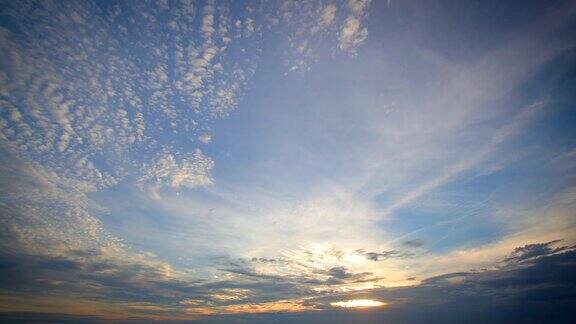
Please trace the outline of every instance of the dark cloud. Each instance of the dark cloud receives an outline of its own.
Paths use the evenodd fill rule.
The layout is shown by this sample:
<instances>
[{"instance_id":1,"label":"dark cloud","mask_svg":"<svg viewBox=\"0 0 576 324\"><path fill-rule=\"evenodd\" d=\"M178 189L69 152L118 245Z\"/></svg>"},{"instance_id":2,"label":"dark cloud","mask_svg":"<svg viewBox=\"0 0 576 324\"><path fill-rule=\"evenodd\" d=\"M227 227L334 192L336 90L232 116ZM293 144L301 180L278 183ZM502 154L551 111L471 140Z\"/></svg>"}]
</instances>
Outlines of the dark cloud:
<instances>
[{"instance_id":1,"label":"dark cloud","mask_svg":"<svg viewBox=\"0 0 576 324\"><path fill-rule=\"evenodd\" d=\"M571 247L553 247L558 241L518 247L493 270L449 273L424 280L421 285L411 287L378 289L346 294L329 294L324 297L309 300L305 303L323 311L301 314L277 314L213 316L200 322L225 323L246 321L284 323L515 323L571 323L576 315L576 250ZM0 281L3 293L10 291L19 292L32 289L37 293L78 294L112 300L148 302L177 308L183 297L198 300L205 306L227 305L244 302L253 303L270 302L314 295L313 286L379 280L367 272L355 273L344 267L334 267L317 274L329 278L325 280L295 277L266 276L247 269L229 269L225 271L241 276L233 280L214 282L185 282L174 279L163 278L150 266L139 264L121 264L60 257L56 258L3 254L0 258ZM387 308L360 313L334 310L328 305L335 300L366 298L382 300L391 304ZM215 293L224 293L231 288L249 292L246 301L220 301L213 298ZM40 314L4 314L0 320L14 321L19 316L32 322L44 316ZM39 283L38 278L64 281L68 284L54 286L45 280ZM78 322L98 320L90 317L77 317ZM89 295L85 285L91 286L93 290ZM69 318L63 316L63 323Z\"/></svg>"},{"instance_id":2,"label":"dark cloud","mask_svg":"<svg viewBox=\"0 0 576 324\"><path fill-rule=\"evenodd\" d=\"M8 323L101 323L105 321L105 319L99 316L81 316L65 314L49 313L42 313L20 312L10 312L8 313L0 313L0 321Z\"/></svg>"},{"instance_id":3,"label":"dark cloud","mask_svg":"<svg viewBox=\"0 0 576 324\"><path fill-rule=\"evenodd\" d=\"M273 258L258 258L254 257L250 260L253 262L264 263L274 263L279 262L281 261Z\"/></svg>"},{"instance_id":4,"label":"dark cloud","mask_svg":"<svg viewBox=\"0 0 576 324\"><path fill-rule=\"evenodd\" d=\"M101 300L112 303L117 302L128 304L145 303L160 307L146 312L158 313L165 312L164 308L180 311L189 306L182 304L183 300L191 299L200 301L199 307L223 306L241 302L241 300L227 300L214 297L228 294L231 289L238 289L246 293L249 298L248 302L257 303L297 298L315 294L301 278L262 275L247 269L227 269L223 271L240 275L233 280L224 280L211 282L167 276L162 272L163 268L153 264L106 259L97 253L80 253L73 251L64 256L27 255L23 254L0 254L0 297L24 293L37 297L46 296L75 296L80 299L89 300ZM86 255L99 257L82 258ZM145 312L131 309L131 312Z\"/></svg>"},{"instance_id":5,"label":"dark cloud","mask_svg":"<svg viewBox=\"0 0 576 324\"><path fill-rule=\"evenodd\" d=\"M352 274L348 272L347 272L345 267L332 267L328 272L329 275L334 278L339 279L344 279L348 278L353 275Z\"/></svg>"},{"instance_id":6,"label":"dark cloud","mask_svg":"<svg viewBox=\"0 0 576 324\"><path fill-rule=\"evenodd\" d=\"M403 252L396 250L391 250L379 252L366 252L362 250L357 251L357 252L365 256L368 260L375 261L380 261L392 258L407 258L414 257L414 255L410 253Z\"/></svg>"},{"instance_id":7,"label":"dark cloud","mask_svg":"<svg viewBox=\"0 0 576 324\"><path fill-rule=\"evenodd\" d=\"M375 278L371 272L363 272L357 273L349 272L347 268L342 266L338 267L334 267L328 270L325 274L330 277L326 280L322 281L318 280L315 282L316 284L333 285L348 283L371 282L379 280L383 278L376 277Z\"/></svg>"},{"instance_id":8,"label":"dark cloud","mask_svg":"<svg viewBox=\"0 0 576 324\"><path fill-rule=\"evenodd\" d=\"M454 273L450 273L432 277L426 279L422 281L423 286L424 285L432 285L449 283L451 279L460 278L464 278L472 273L468 272L456 272Z\"/></svg>"},{"instance_id":9,"label":"dark cloud","mask_svg":"<svg viewBox=\"0 0 576 324\"><path fill-rule=\"evenodd\" d=\"M259 279L281 280L286 279L280 276L279 276L264 274L257 273L251 270L247 269L244 269L238 268L236 269L218 269L221 271L232 273L252 278Z\"/></svg>"},{"instance_id":10,"label":"dark cloud","mask_svg":"<svg viewBox=\"0 0 576 324\"><path fill-rule=\"evenodd\" d=\"M258 273L243 262L237 262L235 268L221 269L219 270L241 276L240 278L248 281L256 285L250 289L259 290L259 285L266 284L284 284L291 285L296 290L290 295L297 296L302 296L319 295L312 290L316 286L329 286L345 284L368 282L375 282L384 278L380 277L374 277L372 272L351 272L345 267L341 266L333 267L327 270L323 270L308 268L313 274L309 274L277 275L273 275L262 273ZM244 283L241 288L247 288ZM227 264L232 265L228 261Z\"/></svg>"},{"instance_id":11,"label":"dark cloud","mask_svg":"<svg viewBox=\"0 0 576 324\"><path fill-rule=\"evenodd\" d=\"M404 245L408 247L415 248L424 246L426 244L421 240L416 239L414 240L408 240L403 242L403 246Z\"/></svg>"},{"instance_id":12,"label":"dark cloud","mask_svg":"<svg viewBox=\"0 0 576 324\"><path fill-rule=\"evenodd\" d=\"M505 261L508 262L519 262L533 258L542 256L565 250L569 247L554 247L555 244L560 242L562 240L554 240L546 243L530 244L520 247L516 248Z\"/></svg>"},{"instance_id":13,"label":"dark cloud","mask_svg":"<svg viewBox=\"0 0 576 324\"><path fill-rule=\"evenodd\" d=\"M24 292L39 295L73 295L85 298L101 298L112 301L116 300L128 302L172 302L176 303L183 298L193 295L202 295L203 293L194 282L189 282L166 276L157 265L131 261L97 258L78 258L79 253L74 252L67 255L57 256L14 254L0 254L0 294L20 293Z\"/></svg>"}]
</instances>

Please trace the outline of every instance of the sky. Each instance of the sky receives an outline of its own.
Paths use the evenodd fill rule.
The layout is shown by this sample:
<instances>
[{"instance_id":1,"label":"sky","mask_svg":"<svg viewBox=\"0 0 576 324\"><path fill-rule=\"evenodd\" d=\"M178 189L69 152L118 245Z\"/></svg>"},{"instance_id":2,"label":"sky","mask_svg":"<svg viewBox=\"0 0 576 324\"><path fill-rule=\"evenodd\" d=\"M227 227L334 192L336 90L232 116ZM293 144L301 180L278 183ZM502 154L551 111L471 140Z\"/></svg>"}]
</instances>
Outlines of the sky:
<instances>
[{"instance_id":1,"label":"sky","mask_svg":"<svg viewBox=\"0 0 576 324\"><path fill-rule=\"evenodd\" d=\"M275 1L22 1L2 1L0 7L0 320L19 322L63 322L332 323L542 323L570 323L576 315L576 110L576 5L573 1L417 1L413 0Z\"/></svg>"}]
</instances>

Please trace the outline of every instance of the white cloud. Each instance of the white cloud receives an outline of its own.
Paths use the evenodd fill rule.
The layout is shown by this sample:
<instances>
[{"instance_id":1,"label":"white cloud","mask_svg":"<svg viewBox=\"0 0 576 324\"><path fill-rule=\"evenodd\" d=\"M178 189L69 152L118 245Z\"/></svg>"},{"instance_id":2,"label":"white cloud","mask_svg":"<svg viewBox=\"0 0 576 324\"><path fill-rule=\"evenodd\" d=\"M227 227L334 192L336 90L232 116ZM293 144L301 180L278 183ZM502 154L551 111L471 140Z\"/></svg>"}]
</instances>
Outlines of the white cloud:
<instances>
[{"instance_id":1,"label":"white cloud","mask_svg":"<svg viewBox=\"0 0 576 324\"><path fill-rule=\"evenodd\" d=\"M322 28L326 28L331 25L334 21L336 16L337 7L333 4L329 4L323 8L321 13L320 16L319 24Z\"/></svg>"},{"instance_id":2,"label":"white cloud","mask_svg":"<svg viewBox=\"0 0 576 324\"><path fill-rule=\"evenodd\" d=\"M143 175L138 182L141 184L152 186L152 188L166 186L176 189L183 187L192 189L197 187L211 185L213 182L210 172L214 165L214 162L203 154L201 150L196 149L192 154L179 158L169 153L165 153L160 156L153 162L144 167Z\"/></svg>"},{"instance_id":3,"label":"white cloud","mask_svg":"<svg viewBox=\"0 0 576 324\"><path fill-rule=\"evenodd\" d=\"M358 46L362 45L366 39L368 35L367 28L361 26L361 23L359 19L355 17L349 17L345 22L340 31L339 36L339 47L341 50L354 54L356 51Z\"/></svg>"},{"instance_id":4,"label":"white cloud","mask_svg":"<svg viewBox=\"0 0 576 324\"><path fill-rule=\"evenodd\" d=\"M349 55L355 55L368 36L368 29L362 25L367 16L370 1L350 1L345 4L318 2L302 2L287 0L281 5L278 15L278 21L283 22L282 26L288 33L288 45L290 49L285 59L285 63L290 72L305 72L310 70L313 63L320 59L320 53L324 47L332 48L338 48Z\"/></svg>"},{"instance_id":5,"label":"white cloud","mask_svg":"<svg viewBox=\"0 0 576 324\"><path fill-rule=\"evenodd\" d=\"M212 140L212 138L210 134L207 133L200 135L198 138L199 141L205 144L209 144Z\"/></svg>"},{"instance_id":6,"label":"white cloud","mask_svg":"<svg viewBox=\"0 0 576 324\"><path fill-rule=\"evenodd\" d=\"M368 8L371 2L371 0L348 0L347 4L351 9L354 15L358 16L362 16Z\"/></svg>"}]
</instances>

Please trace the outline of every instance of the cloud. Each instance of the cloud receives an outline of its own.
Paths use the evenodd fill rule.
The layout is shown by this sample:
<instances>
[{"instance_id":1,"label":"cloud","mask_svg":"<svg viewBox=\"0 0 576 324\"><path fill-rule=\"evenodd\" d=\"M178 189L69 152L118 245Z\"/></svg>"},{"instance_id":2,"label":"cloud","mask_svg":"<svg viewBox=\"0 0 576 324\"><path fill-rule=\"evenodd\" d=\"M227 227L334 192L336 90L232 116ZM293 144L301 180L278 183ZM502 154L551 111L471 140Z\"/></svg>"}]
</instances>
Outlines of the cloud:
<instances>
[{"instance_id":1,"label":"cloud","mask_svg":"<svg viewBox=\"0 0 576 324\"><path fill-rule=\"evenodd\" d=\"M321 28L326 28L332 24L334 20L336 15L337 7L333 4L329 4L322 9L320 16L320 23Z\"/></svg>"},{"instance_id":2,"label":"cloud","mask_svg":"<svg viewBox=\"0 0 576 324\"><path fill-rule=\"evenodd\" d=\"M156 261L144 255L131 255L115 249L99 249L87 254L83 251L65 251L55 256L24 254L2 254L1 259L3 279L3 294L20 292L27 289L28 283L35 282L33 289L35 294L44 295L57 295L74 294L82 299L105 298L110 302L119 301L136 301L149 300L154 298L167 300L194 293L194 289L189 283L185 283L179 280L168 264ZM25 311L26 306L22 305L21 311Z\"/></svg>"},{"instance_id":3,"label":"cloud","mask_svg":"<svg viewBox=\"0 0 576 324\"><path fill-rule=\"evenodd\" d=\"M345 22L341 29L339 36L339 48L344 51L354 54L356 52L356 48L362 44L366 39L368 35L368 32L366 28L361 26L361 23L359 19L355 17L349 17Z\"/></svg>"},{"instance_id":4,"label":"cloud","mask_svg":"<svg viewBox=\"0 0 576 324\"><path fill-rule=\"evenodd\" d=\"M362 252L363 255L368 259L374 261L379 261L388 259L393 258L403 258L412 257L413 255L408 253L402 252L395 250L388 250L390 251L376 252Z\"/></svg>"},{"instance_id":5,"label":"cloud","mask_svg":"<svg viewBox=\"0 0 576 324\"><path fill-rule=\"evenodd\" d=\"M339 49L352 55L356 54L358 47L362 45L368 36L368 32L367 28L362 26L362 20L365 16L371 2L370 0L348 0L348 7L352 10L351 14L344 22L340 30L338 38L339 43L338 44Z\"/></svg>"},{"instance_id":6,"label":"cloud","mask_svg":"<svg viewBox=\"0 0 576 324\"><path fill-rule=\"evenodd\" d=\"M2 278L10 278L11 284L3 287L12 287L23 280L31 280L30 273L19 269L36 269L44 272L42 278L51 278L55 283L44 282L38 289L72 289L77 275L85 268L90 282L107 285L115 290L93 290L92 294L109 293L108 298L121 297L124 305L133 312L141 309L140 316L152 315L158 316L167 310L172 311L172 319L178 319L179 314L213 315L212 319L232 321L250 318L252 313L264 313L275 314L274 319L280 322L297 320L302 323L324 321L336 323L360 320L355 313L326 310L330 302L346 299L372 299L385 301L390 306L382 311L371 312L370 321L385 321L393 323L419 322L431 313L437 314L431 322L446 323L459 322L464 317L480 323L490 318L502 321L513 319L543 319L552 314L558 322L564 322L573 315L570 306L576 293L572 287L575 283L573 274L576 267L576 253L573 248L561 246L562 250L545 252L521 263L506 260L496 269L471 272L449 273L424 280L421 285L401 288L383 288L360 292L352 292L309 299L289 297L294 291L295 286L278 283L267 284L261 281L256 284L227 282L191 285L177 282L151 267L128 267L116 268L113 264L95 271L90 261L82 258L82 252L75 257L71 253L67 259L47 259L30 256L2 257ZM332 268L327 272L334 278L345 280L355 276L343 268ZM150 307L140 301L144 295L148 301L153 296L163 303L161 307L154 306ZM139 288L147 292L133 295L116 294L115 289L132 290ZM71 281L72 286L55 282L58 278ZM127 275L121 275L108 269L125 269ZM132 276L146 276L147 280L133 281ZM19 313L27 319L37 315ZM273 296L274 300L261 300L262 294L268 298ZM4 313L3 318L11 317L15 313ZM236 316L229 318L219 317L226 314ZM283 312L293 313L288 317L284 317ZM197 296L179 299L178 296ZM125 301L129 295L130 304ZM323 312L302 312L315 310Z\"/></svg>"},{"instance_id":7,"label":"cloud","mask_svg":"<svg viewBox=\"0 0 576 324\"><path fill-rule=\"evenodd\" d=\"M552 254L567 249L567 247L555 248L551 247L555 244L561 242L561 240L555 240L546 243L528 244L522 247L517 247L510 255L505 261L508 262L520 262L534 258Z\"/></svg>"},{"instance_id":8,"label":"cloud","mask_svg":"<svg viewBox=\"0 0 576 324\"><path fill-rule=\"evenodd\" d=\"M371 0L347 0L347 4L352 10L353 14L360 16L362 16L368 8L371 2Z\"/></svg>"},{"instance_id":9,"label":"cloud","mask_svg":"<svg viewBox=\"0 0 576 324\"><path fill-rule=\"evenodd\" d=\"M351 274L347 272L345 267L334 267L330 269L329 268L328 273L329 275L337 279L345 279L350 277L352 275Z\"/></svg>"},{"instance_id":10,"label":"cloud","mask_svg":"<svg viewBox=\"0 0 576 324\"><path fill-rule=\"evenodd\" d=\"M573 286L576 278L570 275L576 268L576 252L571 248L563 247L567 249L557 253L553 252L545 253L521 265L514 262L507 262L497 269L474 272L449 273L424 280L422 285L400 288L392 288L378 289L367 292L356 292L335 297L327 297L309 301L314 304L324 304L343 299L372 299L386 301L391 306L380 312L373 312L370 319L354 316L345 312L323 313L322 320L338 323L345 323L351 321L385 321L391 323L418 323L423 321L435 323L459 323L465 318L470 323L482 323L489 319L499 322L505 322L510 320L531 321L543 321L552 315L554 321L561 323L567 322L575 314L570 307L576 294ZM304 323L321 320L313 315L302 314L297 321ZM435 314L434 318L428 318L430 314Z\"/></svg>"},{"instance_id":11,"label":"cloud","mask_svg":"<svg viewBox=\"0 0 576 324\"><path fill-rule=\"evenodd\" d=\"M176 6L148 6L143 3L125 7L113 3L106 15L98 15L98 6L92 2L70 4L53 3L44 5L30 3L30 7L8 6L6 13L14 28L3 28L0 45L10 71L3 75L3 105L9 106L9 115L2 114L2 134L9 152L23 159L37 162L68 181L81 181L92 190L103 190L129 178L139 177L141 163L152 164L158 152L196 149L174 140L181 137L198 138L209 132L213 120L223 117L233 111L257 63L249 54L242 60L227 58L223 54L237 54L238 48L227 48L224 39L230 38L230 13L226 6L215 6L209 2L200 9L195 4L184 2ZM167 11L171 13L165 29L158 23ZM256 36L246 36L245 41L255 47L259 40ZM40 11L48 13L50 19L42 20ZM126 20L115 19L119 15L127 16ZM252 28L257 29L257 22L252 22ZM134 27L135 33L128 34Z\"/></svg>"},{"instance_id":12,"label":"cloud","mask_svg":"<svg viewBox=\"0 0 576 324\"><path fill-rule=\"evenodd\" d=\"M424 285L437 285L454 284L461 283L464 279L472 273L469 272L456 272L454 273L450 273L432 277L426 279L422 281L423 286Z\"/></svg>"},{"instance_id":13,"label":"cloud","mask_svg":"<svg viewBox=\"0 0 576 324\"><path fill-rule=\"evenodd\" d=\"M415 240L407 240L402 243L404 245L408 247L413 248L423 247L426 244L421 240L413 239Z\"/></svg>"},{"instance_id":14,"label":"cloud","mask_svg":"<svg viewBox=\"0 0 576 324\"><path fill-rule=\"evenodd\" d=\"M199 136L198 140L203 143L205 144L209 144L212 140L212 138L210 134L203 134Z\"/></svg>"},{"instance_id":15,"label":"cloud","mask_svg":"<svg viewBox=\"0 0 576 324\"><path fill-rule=\"evenodd\" d=\"M1 310L45 312L57 309L74 314L105 314L104 320L127 315L149 319L188 319L193 315L284 312L326 310L329 298L375 294L392 301L389 315L411 322L439 313L439 322L455 308L465 314L476 307L499 310L502 305L488 300L507 301L495 287L510 289L514 301L556 310L545 298L571 307L571 279L563 267L572 267L572 248L558 245L574 243L574 190L561 197L565 202L538 207L502 204L510 195L500 195L497 203L472 195L434 206L433 196L452 183L459 195L466 187L459 183L492 173L494 158L508 158L515 150L535 118L554 111L555 99L544 95L516 96L541 67L566 54L573 42L559 44L547 38L570 19L554 19L554 28L535 21L536 31L525 37L490 40L491 50L460 53L459 49L415 48L423 43L404 44L415 39L433 39L434 33L416 23L403 37L391 37L382 57L360 52L367 39L369 1L253 3L230 7L221 3L144 3L100 5L90 1L78 3L32 3L6 6L6 24L0 31L0 89L0 181ZM260 47L277 42L288 70L306 72L323 59L343 63L311 75L304 83L294 76L268 83L271 70L254 79L261 55L268 65L277 53ZM211 143L214 122L233 113L250 83L266 80L266 94L253 90L248 114L223 124L222 143ZM452 240L458 220L471 218L472 231ZM436 241L427 234L445 226L453 228ZM555 199L518 192L534 204ZM336 320L358 320L353 313L336 313ZM360 54L367 63L343 59ZM514 191L514 180L506 181L506 192ZM215 170L218 160L234 162ZM523 144L535 156L543 151ZM428 217L422 226L410 218ZM407 238L416 233L426 241ZM552 191L561 185L557 182L547 187ZM287 98L267 104L268 98ZM447 216L438 221L436 210Z\"/></svg>"},{"instance_id":16,"label":"cloud","mask_svg":"<svg viewBox=\"0 0 576 324\"><path fill-rule=\"evenodd\" d=\"M206 186L212 184L213 180L210 175L210 172L213 167L214 162L203 154L201 150L197 149L192 153L181 158L176 157L170 153L166 153L158 157L156 161L151 164L144 167L144 175L140 178L139 183L153 186L154 187L168 186L174 189L184 187L192 189L201 186Z\"/></svg>"},{"instance_id":17,"label":"cloud","mask_svg":"<svg viewBox=\"0 0 576 324\"><path fill-rule=\"evenodd\" d=\"M370 1L350 1L345 3L315 2L304 3L296 1L288 0L283 2L279 9L279 17L272 21L281 22L280 26L288 33L288 51L285 60L285 64L290 72L305 72L311 70L312 65L324 56L325 47L339 49L348 55L355 55L358 49L366 39L368 33L367 28L360 26L367 16Z\"/></svg>"}]
</instances>

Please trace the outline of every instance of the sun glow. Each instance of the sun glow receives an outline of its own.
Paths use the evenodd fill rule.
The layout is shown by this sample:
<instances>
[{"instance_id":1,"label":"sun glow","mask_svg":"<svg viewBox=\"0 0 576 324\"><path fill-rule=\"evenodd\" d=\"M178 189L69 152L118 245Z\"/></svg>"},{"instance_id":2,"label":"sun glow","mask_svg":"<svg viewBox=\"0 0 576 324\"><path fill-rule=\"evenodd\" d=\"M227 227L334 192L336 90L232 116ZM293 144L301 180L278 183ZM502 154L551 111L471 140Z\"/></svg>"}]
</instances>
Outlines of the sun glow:
<instances>
[{"instance_id":1,"label":"sun glow","mask_svg":"<svg viewBox=\"0 0 576 324\"><path fill-rule=\"evenodd\" d=\"M336 302L331 303L332 306L347 308L359 308L378 307L387 305L387 304L376 300L366 299L355 299L351 300Z\"/></svg>"}]
</instances>

